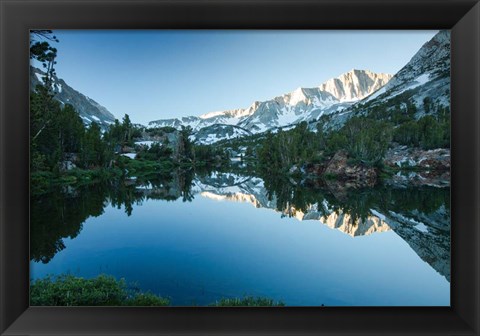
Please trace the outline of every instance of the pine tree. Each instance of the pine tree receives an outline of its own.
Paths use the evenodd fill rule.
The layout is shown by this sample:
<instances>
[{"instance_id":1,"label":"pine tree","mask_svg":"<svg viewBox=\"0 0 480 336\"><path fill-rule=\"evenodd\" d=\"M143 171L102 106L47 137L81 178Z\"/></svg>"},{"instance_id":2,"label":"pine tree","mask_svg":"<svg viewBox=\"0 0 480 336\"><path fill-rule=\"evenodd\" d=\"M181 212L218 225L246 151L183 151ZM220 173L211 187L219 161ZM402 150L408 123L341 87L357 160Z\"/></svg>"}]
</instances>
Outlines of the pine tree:
<instances>
[{"instance_id":1,"label":"pine tree","mask_svg":"<svg viewBox=\"0 0 480 336\"><path fill-rule=\"evenodd\" d=\"M81 154L83 164L85 168L90 168L94 167L103 166L107 163L107 151L108 149L105 142L101 139L101 130L97 123L92 122L89 127L85 133L83 141L83 146Z\"/></svg>"},{"instance_id":2,"label":"pine tree","mask_svg":"<svg viewBox=\"0 0 480 336\"><path fill-rule=\"evenodd\" d=\"M43 81L43 86L37 86L36 90L39 94L38 108L37 113L41 113L41 117L37 116L36 120L37 122L41 119L43 120L34 131L31 130L32 137L31 142L33 143L53 119L52 103L54 94L52 86L55 73L54 65L56 65L57 49L51 46L48 42L35 40L39 38L57 42L59 41L53 36L51 31L47 30L35 30L31 32L30 49L30 58L39 61L45 69L45 74L42 79Z\"/></svg>"},{"instance_id":3,"label":"pine tree","mask_svg":"<svg viewBox=\"0 0 480 336\"><path fill-rule=\"evenodd\" d=\"M128 114L125 114L125 115L122 121L123 135L123 141L125 145L132 145L132 139L133 127Z\"/></svg>"}]
</instances>

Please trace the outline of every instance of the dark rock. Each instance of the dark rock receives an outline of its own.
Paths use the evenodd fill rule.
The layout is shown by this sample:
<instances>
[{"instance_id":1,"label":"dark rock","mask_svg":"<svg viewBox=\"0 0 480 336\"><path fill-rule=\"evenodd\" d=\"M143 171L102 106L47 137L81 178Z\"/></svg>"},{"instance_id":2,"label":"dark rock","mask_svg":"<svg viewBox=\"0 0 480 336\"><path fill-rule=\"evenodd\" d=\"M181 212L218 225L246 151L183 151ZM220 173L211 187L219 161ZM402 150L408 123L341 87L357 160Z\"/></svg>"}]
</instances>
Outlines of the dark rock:
<instances>
[{"instance_id":1,"label":"dark rock","mask_svg":"<svg viewBox=\"0 0 480 336\"><path fill-rule=\"evenodd\" d=\"M346 181L347 186L355 188L375 185L377 178L377 172L375 168L367 166L361 163L352 165L348 161L348 154L344 151L338 151L328 163L324 171L325 175L335 176L337 180Z\"/></svg>"}]
</instances>

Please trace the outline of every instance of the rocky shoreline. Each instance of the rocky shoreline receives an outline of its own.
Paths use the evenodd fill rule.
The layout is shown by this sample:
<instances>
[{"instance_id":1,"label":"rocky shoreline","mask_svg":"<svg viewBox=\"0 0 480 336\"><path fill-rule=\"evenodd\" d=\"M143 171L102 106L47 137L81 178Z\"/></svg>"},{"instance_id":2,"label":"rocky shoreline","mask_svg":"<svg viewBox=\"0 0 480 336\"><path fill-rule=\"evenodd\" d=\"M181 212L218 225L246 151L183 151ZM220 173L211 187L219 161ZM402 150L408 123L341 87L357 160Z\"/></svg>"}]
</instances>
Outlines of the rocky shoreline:
<instances>
[{"instance_id":1,"label":"rocky shoreline","mask_svg":"<svg viewBox=\"0 0 480 336\"><path fill-rule=\"evenodd\" d=\"M388 150L383 161L384 170L361 163L355 163L350 160L346 151L339 151L330 159L324 163L306 164L301 167L294 166L289 170L290 174L301 174L304 179L302 183L311 184L319 184L313 180L321 178L324 184L335 186L334 190L357 188L372 187L379 182L380 177L385 184L399 187L414 186L426 186L445 187L450 186L450 149L442 149L424 150L417 148L408 148L404 146L396 146Z\"/></svg>"},{"instance_id":2,"label":"rocky shoreline","mask_svg":"<svg viewBox=\"0 0 480 336\"><path fill-rule=\"evenodd\" d=\"M451 160L450 149L446 149L442 148L429 150L424 150L417 148L408 148L405 146L397 146L387 151L384 161L385 166L398 171L391 178L386 179L385 183L396 186L423 186L425 185L437 187L445 187L450 186L450 174Z\"/></svg>"}]
</instances>

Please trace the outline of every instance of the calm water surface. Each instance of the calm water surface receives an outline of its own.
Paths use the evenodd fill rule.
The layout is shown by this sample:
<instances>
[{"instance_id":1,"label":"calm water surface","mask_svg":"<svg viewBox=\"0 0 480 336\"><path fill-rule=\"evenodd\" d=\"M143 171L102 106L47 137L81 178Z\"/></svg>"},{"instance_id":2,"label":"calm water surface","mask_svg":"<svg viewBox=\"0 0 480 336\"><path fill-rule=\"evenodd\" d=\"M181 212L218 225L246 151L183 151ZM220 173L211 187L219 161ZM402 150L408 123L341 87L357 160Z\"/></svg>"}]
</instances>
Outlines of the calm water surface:
<instances>
[{"instance_id":1,"label":"calm water surface","mask_svg":"<svg viewBox=\"0 0 480 336\"><path fill-rule=\"evenodd\" d=\"M211 173L202 177L198 176L129 181L116 185L99 185L75 189L67 189L32 198L31 251L31 279L65 273L89 278L105 273L135 284L140 288L170 298L173 305L207 305L223 297L261 296L283 301L287 305L307 306L330 305L350 306L391 305L418 306L450 306L450 241L449 190L436 188L398 189L383 187L372 190L343 193L336 188L306 188L284 183L268 183L260 178L231 174Z\"/></svg>"}]
</instances>

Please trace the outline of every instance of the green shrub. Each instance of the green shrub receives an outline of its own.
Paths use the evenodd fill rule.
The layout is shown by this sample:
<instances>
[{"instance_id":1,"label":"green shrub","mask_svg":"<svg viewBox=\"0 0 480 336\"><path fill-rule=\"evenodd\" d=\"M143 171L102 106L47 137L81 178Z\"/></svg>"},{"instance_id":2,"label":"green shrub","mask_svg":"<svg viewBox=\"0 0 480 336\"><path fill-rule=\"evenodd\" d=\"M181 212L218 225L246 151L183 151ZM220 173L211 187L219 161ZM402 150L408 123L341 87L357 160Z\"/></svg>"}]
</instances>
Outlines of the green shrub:
<instances>
[{"instance_id":1,"label":"green shrub","mask_svg":"<svg viewBox=\"0 0 480 336\"><path fill-rule=\"evenodd\" d=\"M223 298L211 305L211 306L222 307L274 307L285 306L284 302L279 301L275 301L271 299L258 297L247 296L243 298Z\"/></svg>"},{"instance_id":2,"label":"green shrub","mask_svg":"<svg viewBox=\"0 0 480 336\"><path fill-rule=\"evenodd\" d=\"M30 182L31 190L32 194L40 194L46 192L50 188L52 179L53 179L54 175L53 173L45 171L40 171L36 172L32 172L30 176Z\"/></svg>"},{"instance_id":3,"label":"green shrub","mask_svg":"<svg viewBox=\"0 0 480 336\"><path fill-rule=\"evenodd\" d=\"M87 279L66 274L55 277L49 276L31 282L30 291L30 304L33 306L167 306L171 304L168 298L161 297L149 292L141 292L137 289L132 289L128 287L124 279L117 280L113 276L101 275L92 279ZM261 297L246 296L242 298L223 298L210 305L217 307L275 307L286 306L283 302Z\"/></svg>"},{"instance_id":4,"label":"green shrub","mask_svg":"<svg viewBox=\"0 0 480 336\"><path fill-rule=\"evenodd\" d=\"M77 182L77 178L75 176L63 175L65 176L60 176L58 180L58 183L62 184L67 185L75 184Z\"/></svg>"},{"instance_id":5,"label":"green shrub","mask_svg":"<svg viewBox=\"0 0 480 336\"><path fill-rule=\"evenodd\" d=\"M326 173L322 175L325 180L336 180L338 176L337 174L333 173Z\"/></svg>"},{"instance_id":6,"label":"green shrub","mask_svg":"<svg viewBox=\"0 0 480 336\"><path fill-rule=\"evenodd\" d=\"M86 279L69 275L61 275L57 277L48 277L32 282L30 288L30 304L33 306L138 306L142 305L149 306L164 306L169 304L169 300L150 293L142 293L129 291L124 279L118 280L111 276L101 275L92 279Z\"/></svg>"},{"instance_id":7,"label":"green shrub","mask_svg":"<svg viewBox=\"0 0 480 336\"><path fill-rule=\"evenodd\" d=\"M167 306L171 303L169 299L157 296L155 294L149 293L140 293L126 300L124 305L129 306Z\"/></svg>"},{"instance_id":8,"label":"green shrub","mask_svg":"<svg viewBox=\"0 0 480 336\"><path fill-rule=\"evenodd\" d=\"M48 277L36 281L31 284L30 291L31 306L106 306L119 305L127 299L126 290L126 285L124 280L117 281L115 278L101 275L94 279L89 279L79 278L69 275L61 275L56 278Z\"/></svg>"}]
</instances>

